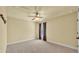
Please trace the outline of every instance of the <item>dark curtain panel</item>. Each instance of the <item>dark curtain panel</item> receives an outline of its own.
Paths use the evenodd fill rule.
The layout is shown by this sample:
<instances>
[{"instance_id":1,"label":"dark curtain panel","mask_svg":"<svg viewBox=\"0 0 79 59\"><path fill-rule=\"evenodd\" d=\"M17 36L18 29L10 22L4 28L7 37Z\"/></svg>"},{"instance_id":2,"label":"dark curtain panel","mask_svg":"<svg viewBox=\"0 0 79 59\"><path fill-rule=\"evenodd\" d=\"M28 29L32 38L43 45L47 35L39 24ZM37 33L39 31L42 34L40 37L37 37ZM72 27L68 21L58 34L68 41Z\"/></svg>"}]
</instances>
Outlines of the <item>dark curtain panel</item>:
<instances>
[{"instance_id":1,"label":"dark curtain panel","mask_svg":"<svg viewBox=\"0 0 79 59\"><path fill-rule=\"evenodd\" d=\"M43 39L44 41L48 41L46 39L46 22L44 22L43 25L44 32Z\"/></svg>"},{"instance_id":2,"label":"dark curtain panel","mask_svg":"<svg viewBox=\"0 0 79 59\"><path fill-rule=\"evenodd\" d=\"M39 39L41 39L41 23L39 23Z\"/></svg>"}]
</instances>

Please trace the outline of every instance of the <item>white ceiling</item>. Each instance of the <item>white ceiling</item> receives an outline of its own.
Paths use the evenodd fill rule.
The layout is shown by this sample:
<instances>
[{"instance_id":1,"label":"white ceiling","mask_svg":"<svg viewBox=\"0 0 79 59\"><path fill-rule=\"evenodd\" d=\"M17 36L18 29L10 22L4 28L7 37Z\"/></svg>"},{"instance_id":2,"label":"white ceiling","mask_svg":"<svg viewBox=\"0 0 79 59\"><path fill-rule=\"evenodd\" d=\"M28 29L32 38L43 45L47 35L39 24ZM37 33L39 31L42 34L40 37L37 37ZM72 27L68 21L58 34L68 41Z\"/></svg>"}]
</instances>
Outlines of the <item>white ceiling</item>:
<instances>
[{"instance_id":1,"label":"white ceiling","mask_svg":"<svg viewBox=\"0 0 79 59\"><path fill-rule=\"evenodd\" d=\"M48 19L52 20L55 16L56 17L70 13L75 12L77 11L77 7L75 6L41 6L37 8L39 9L38 10L40 14L40 16L44 17L46 20L50 20ZM24 20L32 20L32 17L27 17L30 16L34 15L35 9L35 7L33 6L21 6L11 7L12 6L8 7L7 11L8 13L8 17L11 17Z\"/></svg>"}]
</instances>

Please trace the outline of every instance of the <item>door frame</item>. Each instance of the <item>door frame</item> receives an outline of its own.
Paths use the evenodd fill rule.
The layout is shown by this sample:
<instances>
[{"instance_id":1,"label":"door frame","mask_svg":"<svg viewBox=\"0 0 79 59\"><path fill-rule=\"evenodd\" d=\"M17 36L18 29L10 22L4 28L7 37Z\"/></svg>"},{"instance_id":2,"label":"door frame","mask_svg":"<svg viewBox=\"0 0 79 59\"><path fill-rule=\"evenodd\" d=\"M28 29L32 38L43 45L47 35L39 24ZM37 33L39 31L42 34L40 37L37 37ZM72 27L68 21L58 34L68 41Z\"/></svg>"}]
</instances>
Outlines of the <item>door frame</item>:
<instances>
[{"instance_id":1,"label":"door frame","mask_svg":"<svg viewBox=\"0 0 79 59\"><path fill-rule=\"evenodd\" d=\"M39 23L39 39L41 40L42 39L41 34L41 28L43 24L43 41L47 41L46 34L46 22L42 22L44 23Z\"/></svg>"}]
</instances>

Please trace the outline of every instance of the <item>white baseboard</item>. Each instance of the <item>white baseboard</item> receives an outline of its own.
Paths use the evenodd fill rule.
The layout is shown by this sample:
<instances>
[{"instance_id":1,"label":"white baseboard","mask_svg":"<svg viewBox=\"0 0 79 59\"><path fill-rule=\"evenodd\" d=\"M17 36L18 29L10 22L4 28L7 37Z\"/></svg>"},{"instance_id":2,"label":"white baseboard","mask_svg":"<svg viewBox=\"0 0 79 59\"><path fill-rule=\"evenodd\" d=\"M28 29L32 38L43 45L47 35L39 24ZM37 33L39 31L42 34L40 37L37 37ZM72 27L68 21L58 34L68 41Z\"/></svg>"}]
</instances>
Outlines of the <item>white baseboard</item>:
<instances>
[{"instance_id":1,"label":"white baseboard","mask_svg":"<svg viewBox=\"0 0 79 59\"><path fill-rule=\"evenodd\" d=\"M51 41L48 40L48 42L53 43L59 45L70 48L76 50L78 50L78 48L72 47L72 46L60 43L59 42Z\"/></svg>"},{"instance_id":2,"label":"white baseboard","mask_svg":"<svg viewBox=\"0 0 79 59\"><path fill-rule=\"evenodd\" d=\"M31 39L27 40L22 40L10 43L6 44L9 45L15 44L19 43L31 40L32 40L34 39Z\"/></svg>"}]
</instances>

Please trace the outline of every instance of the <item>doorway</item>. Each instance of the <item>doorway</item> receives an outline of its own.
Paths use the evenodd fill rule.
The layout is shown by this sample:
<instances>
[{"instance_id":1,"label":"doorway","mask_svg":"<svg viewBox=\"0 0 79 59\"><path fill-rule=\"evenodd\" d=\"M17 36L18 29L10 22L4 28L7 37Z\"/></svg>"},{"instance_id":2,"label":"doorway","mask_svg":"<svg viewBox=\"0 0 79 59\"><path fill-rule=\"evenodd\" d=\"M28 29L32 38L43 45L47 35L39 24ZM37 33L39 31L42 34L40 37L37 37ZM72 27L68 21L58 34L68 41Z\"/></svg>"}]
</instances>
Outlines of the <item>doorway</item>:
<instances>
[{"instance_id":1,"label":"doorway","mask_svg":"<svg viewBox=\"0 0 79 59\"><path fill-rule=\"evenodd\" d=\"M45 41L47 41L46 36L46 22L42 22L44 23L39 23L39 39Z\"/></svg>"}]
</instances>

